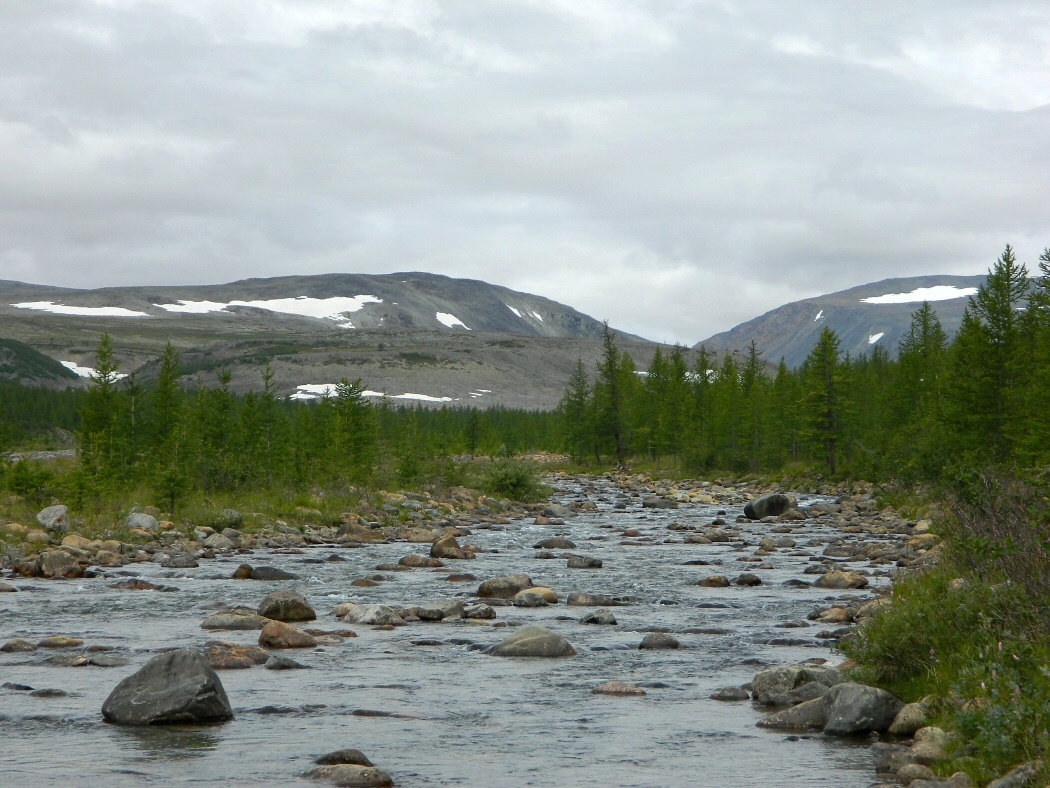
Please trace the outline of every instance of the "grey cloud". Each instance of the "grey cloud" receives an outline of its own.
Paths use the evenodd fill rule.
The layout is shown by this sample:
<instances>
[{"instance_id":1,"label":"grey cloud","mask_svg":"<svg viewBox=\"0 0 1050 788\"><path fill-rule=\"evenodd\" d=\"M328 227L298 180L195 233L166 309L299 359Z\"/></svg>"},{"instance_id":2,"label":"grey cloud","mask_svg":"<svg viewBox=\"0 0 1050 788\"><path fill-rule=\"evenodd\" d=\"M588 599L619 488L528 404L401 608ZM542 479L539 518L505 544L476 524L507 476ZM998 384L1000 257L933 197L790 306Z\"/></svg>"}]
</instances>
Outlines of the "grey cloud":
<instances>
[{"instance_id":1,"label":"grey cloud","mask_svg":"<svg viewBox=\"0 0 1050 788\"><path fill-rule=\"evenodd\" d=\"M0 152L1 277L68 285L200 283L292 273L423 270L484 279L550 296L639 334L691 343L786 301L895 275L982 272L1008 241L1030 262L1050 239L1045 183L1050 169L1047 46L1050 14L1039 2L827 4L772 2L711 3L665 0L574 3L550 0L478 5L430 0L332 2L183 0L66 0L48 3L7 3L0 12Z\"/></svg>"}]
</instances>

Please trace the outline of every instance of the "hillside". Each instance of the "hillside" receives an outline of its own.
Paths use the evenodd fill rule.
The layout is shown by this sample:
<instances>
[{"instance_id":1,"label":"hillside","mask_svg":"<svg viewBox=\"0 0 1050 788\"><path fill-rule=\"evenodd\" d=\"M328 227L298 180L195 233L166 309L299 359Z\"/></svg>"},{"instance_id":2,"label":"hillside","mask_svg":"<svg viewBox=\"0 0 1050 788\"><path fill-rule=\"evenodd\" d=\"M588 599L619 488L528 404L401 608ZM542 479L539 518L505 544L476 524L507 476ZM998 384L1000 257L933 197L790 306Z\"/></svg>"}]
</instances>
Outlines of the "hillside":
<instances>
[{"instance_id":1,"label":"hillside","mask_svg":"<svg viewBox=\"0 0 1050 788\"><path fill-rule=\"evenodd\" d=\"M57 361L76 365L82 374L89 374L101 333L110 333L122 372L136 371L147 380L155 371L156 360L169 340L180 352L186 385L193 385L198 376L211 385L222 368L232 372L232 389L241 392L262 387L262 368L270 362L279 394L307 398L344 378L361 379L367 390L415 402L438 402L547 409L557 404L578 357L592 370L600 352L601 322L549 299L477 281L420 273L382 275L339 274L247 280L220 285L109 288L76 290L0 281L0 336L13 337ZM643 369L658 345L620 332L617 339Z\"/></svg>"},{"instance_id":2,"label":"hillside","mask_svg":"<svg viewBox=\"0 0 1050 788\"><path fill-rule=\"evenodd\" d=\"M883 347L892 358L896 356L898 344L909 328L911 316L924 300L929 300L950 338L958 329L969 297L985 280L985 276L960 276L937 275L889 279L830 294L790 303L700 342L695 347L705 346L709 351L725 351L744 354L753 340L765 361L776 364L782 357L789 367L797 367L805 360L824 326L831 328L840 338L842 351L855 356L868 352L876 345Z\"/></svg>"},{"instance_id":3,"label":"hillside","mask_svg":"<svg viewBox=\"0 0 1050 788\"><path fill-rule=\"evenodd\" d=\"M17 340L0 338L0 381L17 381L28 386L62 387L76 382L79 378L72 370L48 356Z\"/></svg>"}]
</instances>

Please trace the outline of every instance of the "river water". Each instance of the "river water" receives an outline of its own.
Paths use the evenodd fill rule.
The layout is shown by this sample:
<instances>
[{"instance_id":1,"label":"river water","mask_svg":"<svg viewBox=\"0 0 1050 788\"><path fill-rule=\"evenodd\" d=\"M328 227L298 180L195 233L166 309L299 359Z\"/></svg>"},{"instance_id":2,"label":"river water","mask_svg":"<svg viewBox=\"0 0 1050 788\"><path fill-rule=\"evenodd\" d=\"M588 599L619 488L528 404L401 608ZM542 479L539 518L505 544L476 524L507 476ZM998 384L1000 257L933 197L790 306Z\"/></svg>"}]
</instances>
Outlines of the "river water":
<instances>
[{"instance_id":1,"label":"river water","mask_svg":"<svg viewBox=\"0 0 1050 788\"><path fill-rule=\"evenodd\" d=\"M536 526L530 519L472 533L465 541L493 551L449 567L485 578L523 572L565 597L570 590L637 597L637 603L613 609L618 626L581 625L577 619L590 609L560 605L529 609L496 607L500 622L543 625L567 637L578 653L567 659L505 659L485 655L469 644L494 644L512 631L485 623L418 623L388 631L339 623L330 610L343 601L404 606L473 595L478 583L448 583L445 571L422 569L388 574L394 579L371 589L350 584L421 546L396 543L354 549L326 545L297 552L265 551L202 562L198 569L172 571L152 564L131 564L123 570L178 589L171 593L111 589L117 577L63 581L13 581L22 592L0 596L0 640L67 634L131 659L127 667L60 667L47 661L60 651L0 654L0 681L66 691L63 697L35 697L24 691L0 690L0 785L290 785L323 753L352 746L363 751L400 786L865 786L874 782L873 757L866 743L828 739L820 735L795 737L754 727L764 713L747 701L728 703L708 699L714 689L746 683L762 665L782 665L814 657L840 660L815 634L825 627L779 628L844 594L783 585L790 578L813 580L802 572L838 532L816 520L798 524L791 535L799 546L765 558L773 569L758 570L736 559L751 555L769 525L740 525L745 544L684 545L670 523L708 525L718 507L687 505L676 510L612 509L617 492L597 482L560 481L555 500L595 499L599 510L557 526ZM359 635L340 644L283 653L313 668L298 671L228 670L219 674L236 713L236 719L220 726L134 729L105 724L99 710L112 688L160 649L201 645L212 637L254 645L258 632L204 632L199 622L220 603L256 606L266 593L286 586L302 592L319 613L314 626L334 630L351 626ZM574 553L602 558L602 569L567 569L563 559L537 559L534 542L562 533L577 543ZM299 581L263 582L226 579L242 561L280 567L301 576ZM754 570L764 579L760 587L702 588L695 583L710 574L735 575ZM638 650L646 630L669 630L682 642L682 650ZM590 691L610 679L645 685L645 697L607 697ZM639 529L643 539L622 539L626 528ZM770 645L769 640L798 639L793 645ZM741 510L727 507L729 522Z\"/></svg>"}]
</instances>

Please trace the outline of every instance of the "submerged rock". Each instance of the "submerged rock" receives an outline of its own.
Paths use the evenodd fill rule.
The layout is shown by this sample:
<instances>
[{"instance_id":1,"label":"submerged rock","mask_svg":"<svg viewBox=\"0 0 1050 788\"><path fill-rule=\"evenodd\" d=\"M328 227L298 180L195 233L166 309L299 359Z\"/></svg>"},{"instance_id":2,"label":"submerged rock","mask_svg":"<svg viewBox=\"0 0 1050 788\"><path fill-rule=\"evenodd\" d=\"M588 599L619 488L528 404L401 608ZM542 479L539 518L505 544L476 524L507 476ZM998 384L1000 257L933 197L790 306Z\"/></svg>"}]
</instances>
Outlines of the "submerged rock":
<instances>
[{"instance_id":1,"label":"submerged rock","mask_svg":"<svg viewBox=\"0 0 1050 788\"><path fill-rule=\"evenodd\" d=\"M632 684L618 681L608 681L592 689L592 694L598 694L616 696L643 696L647 694L642 688Z\"/></svg>"},{"instance_id":2,"label":"submerged rock","mask_svg":"<svg viewBox=\"0 0 1050 788\"><path fill-rule=\"evenodd\" d=\"M495 656L510 657L549 657L547 658L574 656L576 652L564 637L542 627L529 626L522 628L504 640L486 649L484 653Z\"/></svg>"},{"instance_id":3,"label":"submerged rock","mask_svg":"<svg viewBox=\"0 0 1050 788\"><path fill-rule=\"evenodd\" d=\"M304 778L319 781L346 788L388 788L394 785L392 778L384 771L375 767L347 764L317 766L302 774Z\"/></svg>"},{"instance_id":4,"label":"submerged rock","mask_svg":"<svg viewBox=\"0 0 1050 788\"><path fill-rule=\"evenodd\" d=\"M195 724L227 721L233 718L233 711L219 678L200 653L192 649L180 649L153 657L138 671L119 683L103 704L102 713L106 721L116 724L134 725Z\"/></svg>"}]
</instances>

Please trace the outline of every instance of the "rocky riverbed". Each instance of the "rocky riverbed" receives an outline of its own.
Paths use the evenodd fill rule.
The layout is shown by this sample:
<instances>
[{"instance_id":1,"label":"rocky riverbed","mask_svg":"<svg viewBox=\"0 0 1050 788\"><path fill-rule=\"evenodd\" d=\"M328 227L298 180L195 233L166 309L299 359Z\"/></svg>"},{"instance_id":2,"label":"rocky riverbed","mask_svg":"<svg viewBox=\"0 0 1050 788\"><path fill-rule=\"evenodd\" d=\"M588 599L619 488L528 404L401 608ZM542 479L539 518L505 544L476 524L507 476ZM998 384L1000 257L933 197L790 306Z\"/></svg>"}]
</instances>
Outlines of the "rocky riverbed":
<instances>
[{"instance_id":1,"label":"rocky riverbed","mask_svg":"<svg viewBox=\"0 0 1050 788\"><path fill-rule=\"evenodd\" d=\"M398 785L691 785L868 786L882 753L866 739L758 727L773 708L751 700L751 681L761 670L786 665L832 666L842 660L831 647L853 622L877 608L895 570L929 561L938 549L926 526L877 509L868 489L826 489L794 497L787 512L757 520L743 519L743 506L764 490L706 483L670 485L621 474L597 479L554 476L551 504L519 508L465 492L457 508L403 496L414 516L396 527L356 516L337 528L275 527L254 536L235 527L186 533L141 519L135 544L106 544L52 529L41 553L5 553L0 632L0 772L19 786L91 781L109 785L201 783L285 785L300 778L330 781L373 773L371 766L315 760L336 750L358 749ZM218 673L234 719L211 725L144 727L106 724L101 712L115 686L159 654L183 648L198 650Z\"/></svg>"}]
</instances>

